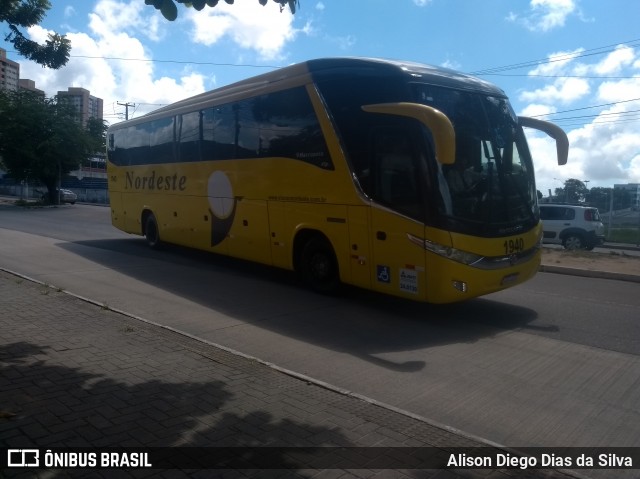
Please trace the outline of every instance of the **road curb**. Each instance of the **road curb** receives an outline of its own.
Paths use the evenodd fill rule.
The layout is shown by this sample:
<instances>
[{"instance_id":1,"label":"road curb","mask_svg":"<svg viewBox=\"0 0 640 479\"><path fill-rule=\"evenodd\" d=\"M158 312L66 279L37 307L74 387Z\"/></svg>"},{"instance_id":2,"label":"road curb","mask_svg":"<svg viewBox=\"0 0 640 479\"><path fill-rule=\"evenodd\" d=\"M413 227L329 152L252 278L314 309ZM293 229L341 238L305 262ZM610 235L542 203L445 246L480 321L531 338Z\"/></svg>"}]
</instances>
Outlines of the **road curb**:
<instances>
[{"instance_id":1,"label":"road curb","mask_svg":"<svg viewBox=\"0 0 640 479\"><path fill-rule=\"evenodd\" d=\"M568 275L592 278L606 279L640 283L640 276L636 275L621 273L609 272L583 269L549 265L543 265L540 266L539 271L542 272Z\"/></svg>"}]
</instances>

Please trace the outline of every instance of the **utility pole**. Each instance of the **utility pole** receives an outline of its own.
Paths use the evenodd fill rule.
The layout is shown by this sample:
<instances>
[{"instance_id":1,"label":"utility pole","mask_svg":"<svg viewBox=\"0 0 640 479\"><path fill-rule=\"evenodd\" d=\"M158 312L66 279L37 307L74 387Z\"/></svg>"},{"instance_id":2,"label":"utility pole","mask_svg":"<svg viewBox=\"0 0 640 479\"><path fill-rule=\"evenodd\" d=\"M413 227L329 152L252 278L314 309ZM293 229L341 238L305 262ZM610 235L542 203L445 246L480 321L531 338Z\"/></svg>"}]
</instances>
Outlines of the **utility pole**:
<instances>
[{"instance_id":1,"label":"utility pole","mask_svg":"<svg viewBox=\"0 0 640 479\"><path fill-rule=\"evenodd\" d=\"M129 118L129 107L135 107L135 105L136 104L127 102L128 103L123 103L117 102L117 105L124 106L125 106L125 120L128 120Z\"/></svg>"}]
</instances>

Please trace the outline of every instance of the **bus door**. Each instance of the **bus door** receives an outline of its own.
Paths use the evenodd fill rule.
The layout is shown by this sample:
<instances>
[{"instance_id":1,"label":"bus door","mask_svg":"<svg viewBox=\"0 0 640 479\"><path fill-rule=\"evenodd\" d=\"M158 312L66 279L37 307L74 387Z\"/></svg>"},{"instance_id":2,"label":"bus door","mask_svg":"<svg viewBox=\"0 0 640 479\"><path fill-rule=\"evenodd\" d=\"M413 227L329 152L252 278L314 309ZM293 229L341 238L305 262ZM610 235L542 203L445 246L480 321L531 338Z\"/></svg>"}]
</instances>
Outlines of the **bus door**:
<instances>
[{"instance_id":1,"label":"bus door","mask_svg":"<svg viewBox=\"0 0 640 479\"><path fill-rule=\"evenodd\" d=\"M424 155L425 148L420 144L422 136L418 134L414 128L392 126L372 128L369 144L370 176L367 180L369 190L368 194L372 200L370 232L373 258L372 275L372 283L375 290L401 296L424 298L426 294L425 273L425 249L410 241L409 236L424 238L426 167ZM401 123L414 121L405 119Z\"/></svg>"}]
</instances>

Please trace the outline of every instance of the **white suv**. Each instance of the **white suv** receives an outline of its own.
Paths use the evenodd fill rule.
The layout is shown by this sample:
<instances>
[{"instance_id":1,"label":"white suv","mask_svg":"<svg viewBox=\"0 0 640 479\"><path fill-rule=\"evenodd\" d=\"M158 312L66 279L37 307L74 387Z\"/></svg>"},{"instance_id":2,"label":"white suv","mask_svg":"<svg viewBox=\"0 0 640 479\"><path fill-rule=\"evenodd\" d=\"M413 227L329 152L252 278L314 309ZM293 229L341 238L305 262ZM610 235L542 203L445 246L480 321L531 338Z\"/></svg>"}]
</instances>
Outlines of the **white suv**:
<instances>
[{"instance_id":1,"label":"white suv","mask_svg":"<svg viewBox=\"0 0 640 479\"><path fill-rule=\"evenodd\" d=\"M543 225L543 243L561 244L568 250L582 249L590 250L604 242L604 227L597 208L564 204L540 204L540 215Z\"/></svg>"}]
</instances>

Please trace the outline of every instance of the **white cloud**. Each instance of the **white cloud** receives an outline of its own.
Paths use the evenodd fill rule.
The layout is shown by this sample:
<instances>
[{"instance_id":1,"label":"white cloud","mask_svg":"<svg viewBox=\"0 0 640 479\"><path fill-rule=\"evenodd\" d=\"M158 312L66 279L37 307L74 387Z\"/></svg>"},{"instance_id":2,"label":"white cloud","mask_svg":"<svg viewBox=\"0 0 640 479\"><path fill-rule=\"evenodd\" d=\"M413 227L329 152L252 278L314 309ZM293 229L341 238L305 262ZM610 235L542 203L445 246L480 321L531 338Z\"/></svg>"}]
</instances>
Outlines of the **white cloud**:
<instances>
[{"instance_id":1,"label":"white cloud","mask_svg":"<svg viewBox=\"0 0 640 479\"><path fill-rule=\"evenodd\" d=\"M528 73L533 76L546 75L573 75L578 76L599 75L603 76L615 74L627 67L640 68L640 64L634 64L635 54L635 50L627 45L618 45L615 49L606 55L600 62L591 65L578 61L585 52L584 48L579 48L572 51L563 51L550 54L545 62L539 65Z\"/></svg>"},{"instance_id":2,"label":"white cloud","mask_svg":"<svg viewBox=\"0 0 640 479\"><path fill-rule=\"evenodd\" d=\"M640 63L637 52L628 46L620 45L601 59L592 63L584 63L585 59L594 57L578 57L582 50L556 53L548 58L559 61L538 66L531 74L565 76L553 80L535 78L545 84L537 89L521 92L518 98L530 104L523 108L522 114L544 118L567 118L563 120L554 120L567 131L570 142L568 165L560 167L556 165L553 142L527 131L534 158L539 189L546 194L548 188L554 189L563 185L553 178L589 180L589 187L609 187L616 183L640 183L640 136L638 132L640 103L640 83ZM600 75L619 75L626 78L596 79ZM564 108L579 99L587 101ZM595 108L579 109L598 105L608 105ZM582 76L591 78L569 78L569 76ZM563 114L561 110L570 110Z\"/></svg>"},{"instance_id":3,"label":"white cloud","mask_svg":"<svg viewBox=\"0 0 640 479\"><path fill-rule=\"evenodd\" d=\"M635 76L635 77L617 80L609 80L601 83L598 89L598 99L604 102L620 102L640 98L640 76ZM635 110L639 107L637 102L635 105Z\"/></svg>"},{"instance_id":4,"label":"white cloud","mask_svg":"<svg viewBox=\"0 0 640 479\"><path fill-rule=\"evenodd\" d=\"M540 104L529 104L519 115L533 117L550 115L556 112L556 108L552 106Z\"/></svg>"},{"instance_id":5,"label":"white cloud","mask_svg":"<svg viewBox=\"0 0 640 479\"><path fill-rule=\"evenodd\" d=\"M603 185L610 185L617 183L640 182L640 176L633 177L633 172L628 169L631 160L640 150L640 137L635 133L610 123L599 124L595 122L582 128L571 131L569 135L572 151L570 155L570 161L580 166L582 177L573 178L592 180Z\"/></svg>"},{"instance_id":6,"label":"white cloud","mask_svg":"<svg viewBox=\"0 0 640 479\"><path fill-rule=\"evenodd\" d=\"M157 41L165 34L161 29L158 15L151 9L142 2L129 0L129 2L113 0L100 0L96 5L94 9L94 13L90 14L90 29L96 34L106 37L112 32L125 32L131 35L140 35L148 38L153 41Z\"/></svg>"},{"instance_id":7,"label":"white cloud","mask_svg":"<svg viewBox=\"0 0 640 479\"><path fill-rule=\"evenodd\" d=\"M520 23L529 30L539 32L546 32L564 26L567 18L571 15L578 13L577 0L530 0L530 11L524 16L519 15L511 11L507 17L508 21Z\"/></svg>"},{"instance_id":8,"label":"white cloud","mask_svg":"<svg viewBox=\"0 0 640 479\"><path fill-rule=\"evenodd\" d=\"M431 0L413 0L414 4L415 4L420 7L424 7L425 6L431 2Z\"/></svg>"},{"instance_id":9,"label":"white cloud","mask_svg":"<svg viewBox=\"0 0 640 479\"><path fill-rule=\"evenodd\" d=\"M107 121L116 121L113 115L115 102L131 102L137 104L136 116L155 108L159 104L166 104L205 91L205 77L185 69L178 79L163 77L158 78L153 63L149 54L140 40L132 35L147 32L147 38L154 37L157 32L157 18L152 9L143 9L144 4L136 0L117 2L113 0L99 0L89 18L87 33L67 33L72 46L72 56L66 66L58 70L49 70L29 61L21 61L21 77L35 80L36 86L51 96L72 86L81 87L104 100L104 114ZM38 26L28 29L29 37L42 43L49 32ZM130 62L124 59L137 59Z\"/></svg>"},{"instance_id":10,"label":"white cloud","mask_svg":"<svg viewBox=\"0 0 640 479\"><path fill-rule=\"evenodd\" d=\"M264 59L282 59L288 43L301 34L311 34L310 24L297 31L293 26L293 16L287 8L281 12L276 2L268 2L264 8L256 2L238 2L231 6L222 1L216 7L197 12L191 8L181 9L179 19L173 23L165 22L160 14L139 0L98 0L87 19L87 27L82 34L68 30L67 34L72 46L71 58L67 65L59 70L44 69L31 61L21 61L21 77L35 80L36 86L51 96L71 86L82 87L104 100L105 119L113 121L114 105L118 102L131 102L137 105L136 116L168 103L200 93L215 84L215 76L198 74L192 67L186 67L179 73L172 73L172 78L158 74L158 64L153 62L151 49L144 46L163 41L169 28L186 28L193 33L193 42L209 45L225 40L225 45L237 48L236 57L250 53ZM36 25L28 30L30 37L39 42L45 42L48 31ZM68 15L77 14L73 8L67 8L64 12Z\"/></svg>"},{"instance_id":11,"label":"white cloud","mask_svg":"<svg viewBox=\"0 0 640 479\"><path fill-rule=\"evenodd\" d=\"M548 55L547 60L529 72L530 75L553 75L561 73L578 57L584 52L584 48L579 48L572 51L560 52L556 52Z\"/></svg>"},{"instance_id":12,"label":"white cloud","mask_svg":"<svg viewBox=\"0 0 640 479\"><path fill-rule=\"evenodd\" d=\"M325 38L328 42L336 45L339 50L346 51L351 49L357 42L357 38L353 35L347 35L345 36L326 36Z\"/></svg>"},{"instance_id":13,"label":"white cloud","mask_svg":"<svg viewBox=\"0 0 640 479\"><path fill-rule=\"evenodd\" d=\"M624 45L619 45L615 50L608 55L598 64L593 67L594 73L601 75L610 75L619 72L623 67L631 65L634 60L634 49Z\"/></svg>"},{"instance_id":14,"label":"white cloud","mask_svg":"<svg viewBox=\"0 0 640 479\"><path fill-rule=\"evenodd\" d=\"M274 2L269 2L264 6L251 2L238 3L231 5L221 2L214 8L209 8L198 12L188 9L185 16L188 22L193 25L192 38L194 42L209 46L217 43L225 38L229 38L242 49L255 50L263 60L282 59L286 43L292 41L297 35L305 30L296 30L293 26L293 16L287 8L280 12L279 6Z\"/></svg>"},{"instance_id":15,"label":"white cloud","mask_svg":"<svg viewBox=\"0 0 640 479\"><path fill-rule=\"evenodd\" d=\"M552 178L590 180L589 187L609 187L617 183L640 183L640 136L638 132L639 119L637 115L627 113L640 108L640 101L635 102L619 103L601 112L581 127L567 130L570 144L568 165L560 167L555 164L555 153L552 140L535 136L529 139L531 151L533 152L539 188L543 188L546 195L546 189L562 186ZM627 90L627 93L635 94L635 98L640 98L640 78L635 93ZM576 112L577 116L589 114L588 110L584 112ZM625 121L626 118L636 119L632 121Z\"/></svg>"},{"instance_id":16,"label":"white cloud","mask_svg":"<svg viewBox=\"0 0 640 479\"><path fill-rule=\"evenodd\" d=\"M442 67L454 70L460 70L461 68L461 64L454 60L448 59L439 65Z\"/></svg>"},{"instance_id":17,"label":"white cloud","mask_svg":"<svg viewBox=\"0 0 640 479\"><path fill-rule=\"evenodd\" d=\"M552 84L546 85L545 87L531 91L522 92L519 97L521 101L529 102L560 103L567 104L586 96L590 91L589 83L586 79L578 78L559 78Z\"/></svg>"}]
</instances>

